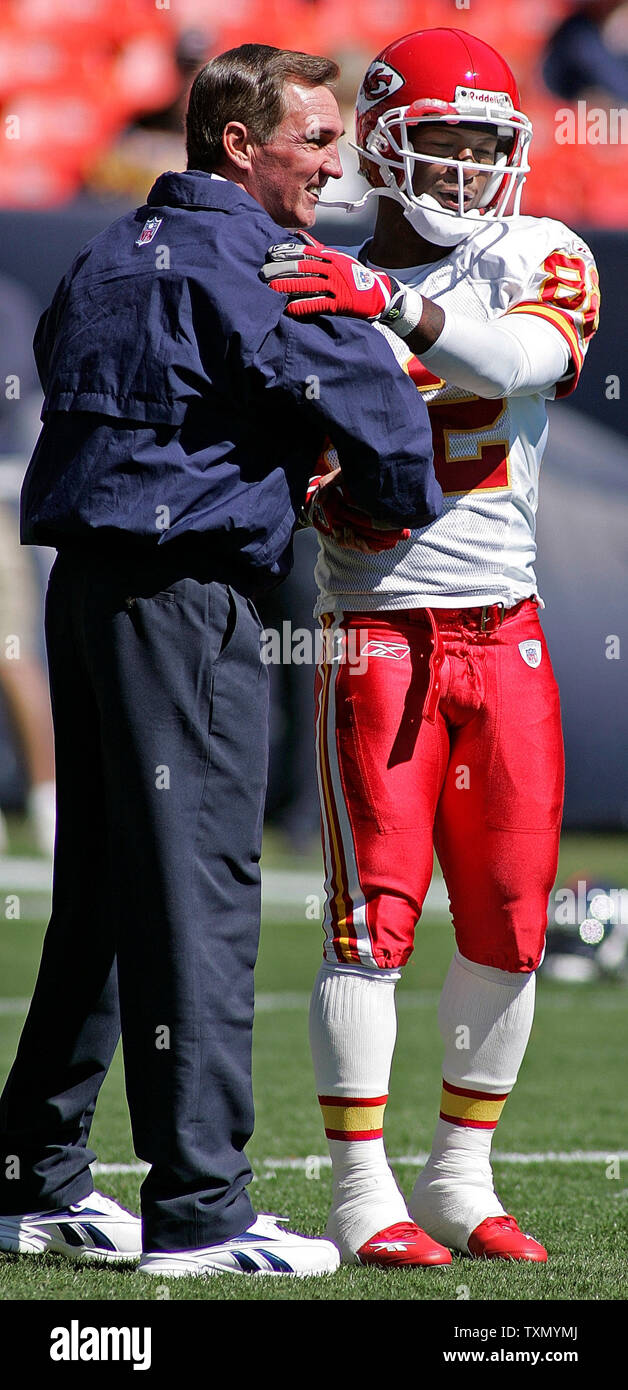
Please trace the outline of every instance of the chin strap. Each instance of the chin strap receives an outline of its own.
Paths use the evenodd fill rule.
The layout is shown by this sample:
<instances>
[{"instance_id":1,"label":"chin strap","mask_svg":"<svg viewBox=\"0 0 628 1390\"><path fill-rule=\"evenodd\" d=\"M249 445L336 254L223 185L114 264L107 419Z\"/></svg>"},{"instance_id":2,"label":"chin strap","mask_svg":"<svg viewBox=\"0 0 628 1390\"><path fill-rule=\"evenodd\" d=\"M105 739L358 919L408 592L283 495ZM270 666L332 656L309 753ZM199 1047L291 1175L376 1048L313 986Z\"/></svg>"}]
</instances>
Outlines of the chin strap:
<instances>
[{"instance_id":1,"label":"chin strap","mask_svg":"<svg viewBox=\"0 0 628 1390\"><path fill-rule=\"evenodd\" d=\"M396 193L389 188L379 187L370 187L360 200L350 202L342 200L325 201L321 200L319 203L319 208L338 208L342 209L348 213L351 213L362 209L371 197L389 197L396 198Z\"/></svg>"},{"instance_id":2,"label":"chin strap","mask_svg":"<svg viewBox=\"0 0 628 1390\"><path fill-rule=\"evenodd\" d=\"M341 209L349 214L362 210L370 198L391 198L401 206L404 217L413 225L413 215L423 210L417 200L412 200L397 184L391 171L382 166L381 174L388 179L389 186L370 187L360 200L350 202L342 200L320 201L319 208ZM457 229L453 237L449 236L445 242L429 236L427 227L423 232L418 228L414 228L419 234L438 245L451 246L468 236L477 227L477 221L466 216L470 226ZM443 228L451 227L452 215L435 204L434 208L429 210L435 214L440 213L439 221Z\"/></svg>"}]
</instances>

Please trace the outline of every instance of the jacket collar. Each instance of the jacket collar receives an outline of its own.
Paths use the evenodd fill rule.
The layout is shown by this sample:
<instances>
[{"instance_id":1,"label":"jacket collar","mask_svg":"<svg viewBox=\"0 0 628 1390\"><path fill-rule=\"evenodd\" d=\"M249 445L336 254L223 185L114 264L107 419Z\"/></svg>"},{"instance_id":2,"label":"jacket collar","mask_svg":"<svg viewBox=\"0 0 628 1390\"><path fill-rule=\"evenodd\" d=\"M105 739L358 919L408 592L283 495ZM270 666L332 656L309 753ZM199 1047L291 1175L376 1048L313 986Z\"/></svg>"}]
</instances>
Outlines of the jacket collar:
<instances>
[{"instance_id":1,"label":"jacket collar","mask_svg":"<svg viewBox=\"0 0 628 1390\"><path fill-rule=\"evenodd\" d=\"M196 170L181 172L167 172L159 176L148 195L147 205L184 207L204 209L234 210L239 207L249 209L262 207L250 195L231 181L220 178L213 178L210 173Z\"/></svg>"}]
</instances>

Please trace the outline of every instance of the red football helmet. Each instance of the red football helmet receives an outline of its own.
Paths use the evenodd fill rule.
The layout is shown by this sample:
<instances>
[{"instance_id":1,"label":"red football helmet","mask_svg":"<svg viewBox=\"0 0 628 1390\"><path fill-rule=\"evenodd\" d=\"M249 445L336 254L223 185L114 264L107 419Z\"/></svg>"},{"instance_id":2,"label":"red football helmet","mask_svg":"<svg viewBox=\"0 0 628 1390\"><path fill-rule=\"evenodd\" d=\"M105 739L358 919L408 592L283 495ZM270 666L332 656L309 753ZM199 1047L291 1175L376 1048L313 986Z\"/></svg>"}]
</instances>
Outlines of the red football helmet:
<instances>
[{"instance_id":1,"label":"red football helmet","mask_svg":"<svg viewBox=\"0 0 628 1390\"><path fill-rule=\"evenodd\" d=\"M478 218L506 216L507 205L513 195L513 213L518 212L525 175L529 171L527 152L532 134L532 124L519 108L519 92L512 72L500 55L486 43L458 29L440 28L414 32L388 45L370 65L359 90L356 111L356 134L362 169L375 191L398 199L415 230L437 244L453 245L477 228ZM423 123L437 123L487 126L497 132L498 144L494 164L479 164L418 153L413 147L408 133ZM412 175L417 162L450 165L458 170L459 209L444 209L430 194L415 195ZM489 174L480 208L465 212L463 190L464 172Z\"/></svg>"}]
</instances>

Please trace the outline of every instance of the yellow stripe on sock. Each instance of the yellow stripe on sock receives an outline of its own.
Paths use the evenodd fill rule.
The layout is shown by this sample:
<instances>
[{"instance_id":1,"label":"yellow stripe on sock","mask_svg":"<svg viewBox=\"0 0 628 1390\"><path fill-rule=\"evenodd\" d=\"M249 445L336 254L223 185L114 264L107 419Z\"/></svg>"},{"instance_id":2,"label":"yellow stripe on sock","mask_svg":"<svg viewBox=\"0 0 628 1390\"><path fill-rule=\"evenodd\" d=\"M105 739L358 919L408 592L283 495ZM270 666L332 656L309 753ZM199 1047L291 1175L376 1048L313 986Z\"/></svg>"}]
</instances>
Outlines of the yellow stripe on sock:
<instances>
[{"instance_id":1,"label":"yellow stripe on sock","mask_svg":"<svg viewBox=\"0 0 628 1390\"><path fill-rule=\"evenodd\" d=\"M508 1095L492 1096L488 1093L466 1092L461 1088L453 1089L444 1084L441 1099L441 1117L452 1122L473 1127L490 1128L496 1126Z\"/></svg>"},{"instance_id":2,"label":"yellow stripe on sock","mask_svg":"<svg viewBox=\"0 0 628 1390\"><path fill-rule=\"evenodd\" d=\"M343 1098L320 1097L320 1102L324 1125L327 1136L349 1139L380 1136L382 1132L386 1100L381 1098L356 1100L352 1098L348 1103L344 1103Z\"/></svg>"}]
</instances>

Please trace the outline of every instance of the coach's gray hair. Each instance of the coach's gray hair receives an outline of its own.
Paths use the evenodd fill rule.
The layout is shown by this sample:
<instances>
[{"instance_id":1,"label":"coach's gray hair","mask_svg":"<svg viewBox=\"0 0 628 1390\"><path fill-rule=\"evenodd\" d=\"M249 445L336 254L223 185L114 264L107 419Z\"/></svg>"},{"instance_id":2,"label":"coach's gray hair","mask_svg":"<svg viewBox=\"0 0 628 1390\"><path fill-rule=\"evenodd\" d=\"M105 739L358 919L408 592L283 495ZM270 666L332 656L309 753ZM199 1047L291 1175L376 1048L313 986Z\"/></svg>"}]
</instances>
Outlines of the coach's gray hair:
<instances>
[{"instance_id":1,"label":"coach's gray hair","mask_svg":"<svg viewBox=\"0 0 628 1390\"><path fill-rule=\"evenodd\" d=\"M285 116L284 87L287 81L298 81L310 86L329 85L340 75L338 65L329 58L258 44L245 44L217 56L204 66L197 75L191 88L186 119L187 168L211 172L222 162L225 153L221 138L228 121L240 121L246 126L254 143L267 144Z\"/></svg>"}]
</instances>

